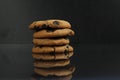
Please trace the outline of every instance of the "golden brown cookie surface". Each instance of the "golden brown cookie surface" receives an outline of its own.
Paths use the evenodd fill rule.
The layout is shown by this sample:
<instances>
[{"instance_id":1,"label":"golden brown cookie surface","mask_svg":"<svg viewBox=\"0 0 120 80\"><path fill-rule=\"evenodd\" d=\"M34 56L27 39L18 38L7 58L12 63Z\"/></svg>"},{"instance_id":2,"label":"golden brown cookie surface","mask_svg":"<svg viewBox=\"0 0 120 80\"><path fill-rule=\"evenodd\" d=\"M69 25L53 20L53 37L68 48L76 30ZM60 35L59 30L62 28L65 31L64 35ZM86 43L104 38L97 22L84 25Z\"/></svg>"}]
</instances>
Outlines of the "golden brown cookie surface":
<instances>
[{"instance_id":1,"label":"golden brown cookie surface","mask_svg":"<svg viewBox=\"0 0 120 80\"><path fill-rule=\"evenodd\" d=\"M45 46L41 47L42 46L35 46L32 48L32 52L35 53L65 53L73 51L73 47L69 45L66 45L62 46L48 46L50 47Z\"/></svg>"},{"instance_id":2,"label":"golden brown cookie surface","mask_svg":"<svg viewBox=\"0 0 120 80\"><path fill-rule=\"evenodd\" d=\"M33 34L33 38L50 38L59 37L72 36L74 35L74 31L70 29L60 29L52 30L54 29L48 30L45 29L43 30L38 31Z\"/></svg>"},{"instance_id":3,"label":"golden brown cookie surface","mask_svg":"<svg viewBox=\"0 0 120 80\"><path fill-rule=\"evenodd\" d=\"M48 54L37 54L33 53L32 55L34 59L36 59L41 60L39 59L44 60L55 60L68 59L73 55L73 52L69 52L68 54L62 53Z\"/></svg>"},{"instance_id":4,"label":"golden brown cookie surface","mask_svg":"<svg viewBox=\"0 0 120 80\"><path fill-rule=\"evenodd\" d=\"M57 39L33 39L33 44L36 45L40 45L45 46L43 45L48 46L63 45L68 44L69 44L69 39L61 38Z\"/></svg>"},{"instance_id":5,"label":"golden brown cookie surface","mask_svg":"<svg viewBox=\"0 0 120 80\"><path fill-rule=\"evenodd\" d=\"M37 21L35 21L31 24L29 25L29 29L36 30L38 30L50 28L71 28L71 25L68 21L55 19L51 20L53 19L49 20Z\"/></svg>"}]
</instances>

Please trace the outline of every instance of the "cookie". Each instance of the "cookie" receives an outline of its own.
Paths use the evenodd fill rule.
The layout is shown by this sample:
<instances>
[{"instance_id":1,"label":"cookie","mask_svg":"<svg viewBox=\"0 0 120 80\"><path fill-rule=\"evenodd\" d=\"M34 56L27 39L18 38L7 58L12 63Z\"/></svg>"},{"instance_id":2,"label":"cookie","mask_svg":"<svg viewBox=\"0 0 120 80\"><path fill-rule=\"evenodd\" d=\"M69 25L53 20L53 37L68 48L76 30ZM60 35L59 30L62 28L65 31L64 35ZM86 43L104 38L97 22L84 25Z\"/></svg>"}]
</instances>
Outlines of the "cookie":
<instances>
[{"instance_id":1,"label":"cookie","mask_svg":"<svg viewBox=\"0 0 120 80\"><path fill-rule=\"evenodd\" d=\"M47 68L58 67L65 66L69 64L70 64L70 60L68 59L64 60L55 60L57 61L53 60L48 61L42 60L35 60L33 64L35 66L33 67L43 68Z\"/></svg>"},{"instance_id":2,"label":"cookie","mask_svg":"<svg viewBox=\"0 0 120 80\"><path fill-rule=\"evenodd\" d=\"M65 45L63 46L35 46L32 48L32 52L35 53L66 53L66 54L71 51L73 51L73 47L69 45Z\"/></svg>"},{"instance_id":3,"label":"cookie","mask_svg":"<svg viewBox=\"0 0 120 80\"><path fill-rule=\"evenodd\" d=\"M69 36L73 36L74 35L74 31L70 29L46 29L48 30L44 29L39 31L38 31L33 34L33 37L36 38L49 38L60 37Z\"/></svg>"},{"instance_id":4,"label":"cookie","mask_svg":"<svg viewBox=\"0 0 120 80\"><path fill-rule=\"evenodd\" d=\"M60 68L56 69L58 68L54 68L50 69L52 68L46 69L42 69L44 68L40 69L42 68L34 68L34 72L39 75L46 76L66 76L71 74L75 71L75 67L73 66L69 66L71 67L64 68Z\"/></svg>"},{"instance_id":5,"label":"cookie","mask_svg":"<svg viewBox=\"0 0 120 80\"><path fill-rule=\"evenodd\" d=\"M33 53L32 56L35 60L36 59L41 60L39 59L44 60L55 60L68 59L73 55L73 52L69 52L68 54L63 53L59 53L51 54L52 53L46 54L48 53L44 54L44 53L39 54Z\"/></svg>"},{"instance_id":6,"label":"cookie","mask_svg":"<svg viewBox=\"0 0 120 80\"><path fill-rule=\"evenodd\" d=\"M72 74L65 76L59 76L61 77L54 76L46 77L35 74L31 76L30 80L71 80L72 78Z\"/></svg>"},{"instance_id":7,"label":"cookie","mask_svg":"<svg viewBox=\"0 0 120 80\"><path fill-rule=\"evenodd\" d=\"M29 29L34 30L38 30L50 28L71 28L71 26L69 22L64 20L60 20L54 19L56 20L47 20L39 21L35 21L31 24L29 25Z\"/></svg>"},{"instance_id":8,"label":"cookie","mask_svg":"<svg viewBox=\"0 0 120 80\"><path fill-rule=\"evenodd\" d=\"M69 44L69 39L63 38L59 38L57 39L33 39L33 44L36 45L41 45L44 46L42 45L49 46L58 45L62 45Z\"/></svg>"}]
</instances>

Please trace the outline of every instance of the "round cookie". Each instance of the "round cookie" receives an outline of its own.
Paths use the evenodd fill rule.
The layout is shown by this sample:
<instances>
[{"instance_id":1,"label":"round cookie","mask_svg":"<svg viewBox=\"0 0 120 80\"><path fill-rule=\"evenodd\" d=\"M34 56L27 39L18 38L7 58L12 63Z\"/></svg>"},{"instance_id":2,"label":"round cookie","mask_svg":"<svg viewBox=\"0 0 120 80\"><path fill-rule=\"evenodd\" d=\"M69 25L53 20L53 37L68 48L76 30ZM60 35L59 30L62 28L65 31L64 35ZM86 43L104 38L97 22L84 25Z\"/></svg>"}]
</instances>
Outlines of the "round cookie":
<instances>
[{"instance_id":1,"label":"round cookie","mask_svg":"<svg viewBox=\"0 0 120 80\"><path fill-rule=\"evenodd\" d=\"M44 60L55 60L68 59L73 55L73 52L69 52L68 54L61 53L57 54L59 53L51 54L43 54L45 53L41 54L43 53L39 54L33 53L32 56L34 59L41 60L39 59Z\"/></svg>"},{"instance_id":2,"label":"round cookie","mask_svg":"<svg viewBox=\"0 0 120 80\"><path fill-rule=\"evenodd\" d=\"M64 20L60 20L54 19L56 20L48 20L38 21L34 21L33 23L29 25L29 29L34 30L34 29L37 30L45 29L50 28L71 28L71 26L69 22Z\"/></svg>"},{"instance_id":3,"label":"round cookie","mask_svg":"<svg viewBox=\"0 0 120 80\"><path fill-rule=\"evenodd\" d=\"M74 35L74 31L70 29L54 29L56 30L52 29L46 29L48 30L44 29L39 31L38 31L33 34L33 37L36 38L49 38L60 37L69 36L73 36Z\"/></svg>"},{"instance_id":4,"label":"round cookie","mask_svg":"<svg viewBox=\"0 0 120 80\"><path fill-rule=\"evenodd\" d=\"M72 74L66 76L62 76L58 77L59 76L54 76L46 77L35 74L31 76L30 80L71 80L72 78Z\"/></svg>"},{"instance_id":5,"label":"round cookie","mask_svg":"<svg viewBox=\"0 0 120 80\"><path fill-rule=\"evenodd\" d=\"M69 39L61 38L57 39L33 39L33 44L36 45L42 45L49 46L58 45L62 45L69 44L70 40L69 42Z\"/></svg>"},{"instance_id":6,"label":"round cookie","mask_svg":"<svg viewBox=\"0 0 120 80\"><path fill-rule=\"evenodd\" d=\"M58 67L65 66L69 64L70 64L70 60L68 59L64 60L55 60L57 61L53 60L47 61L43 60L45 61L41 60L35 60L33 64L35 66L33 67L43 68L47 68Z\"/></svg>"},{"instance_id":7,"label":"round cookie","mask_svg":"<svg viewBox=\"0 0 120 80\"><path fill-rule=\"evenodd\" d=\"M75 67L73 66L71 66L67 68L59 68L61 69L57 68L59 69L56 68L52 69L54 68L50 69L52 68L47 69L41 68L43 69L38 68L34 68L34 72L39 75L46 76L66 76L71 74L75 71Z\"/></svg>"},{"instance_id":8,"label":"round cookie","mask_svg":"<svg viewBox=\"0 0 120 80\"><path fill-rule=\"evenodd\" d=\"M32 52L35 53L67 53L71 51L73 51L73 47L69 45L65 45L63 46L48 46L50 47L45 46L43 47L39 46L35 46L32 48Z\"/></svg>"}]
</instances>

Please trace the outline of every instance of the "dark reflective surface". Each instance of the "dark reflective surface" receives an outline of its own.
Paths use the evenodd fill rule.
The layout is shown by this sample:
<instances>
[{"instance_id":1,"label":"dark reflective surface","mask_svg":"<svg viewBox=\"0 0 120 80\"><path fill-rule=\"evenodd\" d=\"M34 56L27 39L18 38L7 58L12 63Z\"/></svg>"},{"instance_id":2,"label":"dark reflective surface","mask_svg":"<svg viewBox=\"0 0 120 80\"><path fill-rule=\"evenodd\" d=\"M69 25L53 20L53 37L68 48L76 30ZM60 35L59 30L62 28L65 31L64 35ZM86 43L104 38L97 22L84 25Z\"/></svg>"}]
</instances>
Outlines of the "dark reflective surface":
<instances>
[{"instance_id":1,"label":"dark reflective surface","mask_svg":"<svg viewBox=\"0 0 120 80\"><path fill-rule=\"evenodd\" d=\"M71 59L71 64L74 65L75 65L76 69L73 75L72 76L72 80L79 80L79 79L83 80L98 79L98 80L102 78L104 80L107 78L112 78L110 79L116 78L116 80L119 79L120 71L120 57L120 46L118 45L83 45L77 44L79 45L73 44L74 48L74 55ZM33 63L32 65L33 59L31 55L32 54L31 52L32 44L23 44L25 45L17 44L3 44L1 45L0 46L0 52L1 50L0 57L0 61L1 65L0 68L0 76L1 80L5 78L14 79L31 79L31 75L33 75ZM40 77L38 78L42 78L44 77ZM46 77L45 79L47 79Z\"/></svg>"}]
</instances>

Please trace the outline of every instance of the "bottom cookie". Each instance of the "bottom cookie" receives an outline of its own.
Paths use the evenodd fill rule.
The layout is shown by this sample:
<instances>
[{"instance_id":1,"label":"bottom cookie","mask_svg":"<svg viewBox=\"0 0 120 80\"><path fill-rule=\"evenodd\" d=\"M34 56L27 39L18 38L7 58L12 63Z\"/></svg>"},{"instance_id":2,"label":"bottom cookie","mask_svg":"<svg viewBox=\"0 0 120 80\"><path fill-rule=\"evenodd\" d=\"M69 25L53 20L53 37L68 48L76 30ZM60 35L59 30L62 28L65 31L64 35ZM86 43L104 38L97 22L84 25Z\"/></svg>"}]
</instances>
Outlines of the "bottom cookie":
<instances>
[{"instance_id":1,"label":"bottom cookie","mask_svg":"<svg viewBox=\"0 0 120 80\"><path fill-rule=\"evenodd\" d=\"M35 74L33 75L32 75L30 80L71 80L72 78L72 74L66 76L58 77L53 76L49 77L46 77L40 76L36 74Z\"/></svg>"},{"instance_id":2,"label":"bottom cookie","mask_svg":"<svg viewBox=\"0 0 120 80\"><path fill-rule=\"evenodd\" d=\"M48 69L40 68L36 68L35 67L34 72L39 75L46 76L46 77L49 76L66 76L71 74L75 71L75 67L71 66L67 68L57 68L59 69L55 68Z\"/></svg>"}]
</instances>

